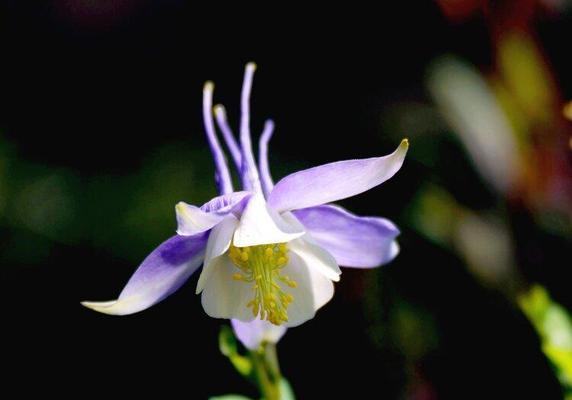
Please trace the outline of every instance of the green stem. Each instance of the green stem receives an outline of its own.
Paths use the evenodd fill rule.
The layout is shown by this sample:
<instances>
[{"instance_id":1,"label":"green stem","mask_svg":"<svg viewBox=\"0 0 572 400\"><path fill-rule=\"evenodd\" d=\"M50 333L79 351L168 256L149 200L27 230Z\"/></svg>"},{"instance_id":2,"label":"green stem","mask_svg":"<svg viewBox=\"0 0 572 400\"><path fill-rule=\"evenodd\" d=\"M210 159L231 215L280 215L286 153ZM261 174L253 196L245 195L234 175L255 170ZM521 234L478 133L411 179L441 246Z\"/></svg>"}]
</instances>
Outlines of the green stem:
<instances>
[{"instance_id":1,"label":"green stem","mask_svg":"<svg viewBox=\"0 0 572 400\"><path fill-rule=\"evenodd\" d=\"M276 344L269 343L265 346L266 354L266 360L271 372L274 376L275 380L279 382L281 378L281 374L278 359L276 348Z\"/></svg>"},{"instance_id":2,"label":"green stem","mask_svg":"<svg viewBox=\"0 0 572 400\"><path fill-rule=\"evenodd\" d=\"M259 351L253 351L250 353L259 390L264 400L280 400L280 385L281 377L275 345L273 344L264 344Z\"/></svg>"}]
</instances>

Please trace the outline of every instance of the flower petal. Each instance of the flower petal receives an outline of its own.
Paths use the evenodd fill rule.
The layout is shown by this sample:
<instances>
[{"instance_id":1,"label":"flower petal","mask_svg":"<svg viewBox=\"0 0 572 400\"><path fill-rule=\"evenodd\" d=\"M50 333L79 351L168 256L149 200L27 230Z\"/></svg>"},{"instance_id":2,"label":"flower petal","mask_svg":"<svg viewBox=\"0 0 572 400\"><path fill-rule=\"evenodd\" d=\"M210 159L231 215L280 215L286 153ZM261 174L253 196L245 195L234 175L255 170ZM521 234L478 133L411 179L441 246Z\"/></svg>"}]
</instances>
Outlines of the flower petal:
<instances>
[{"instance_id":1,"label":"flower petal","mask_svg":"<svg viewBox=\"0 0 572 400\"><path fill-rule=\"evenodd\" d=\"M227 256L223 255L212 260L209 268L212 270L207 278L202 292L201 299L202 304L205 311L209 316L216 318L239 319L243 321L250 321L255 318L251 309L246 306L253 297L252 285L239 281L233 280L233 274L237 272L237 268Z\"/></svg>"},{"instance_id":2,"label":"flower petal","mask_svg":"<svg viewBox=\"0 0 572 400\"><path fill-rule=\"evenodd\" d=\"M242 211L252 192L244 191L240 191L216 197L203 205L200 208L180 201L176 206L176 212L178 225L177 234L184 236L188 236L207 231L220 222L225 216L234 211Z\"/></svg>"},{"instance_id":3,"label":"flower petal","mask_svg":"<svg viewBox=\"0 0 572 400\"><path fill-rule=\"evenodd\" d=\"M392 177L402 166L408 147L408 142L405 138L392 154L382 157L354 160L341 161L323 165L294 173L285 177L276 184L268 199L269 206L279 212L310 207L327 203L350 197L366 191L382 183Z\"/></svg>"},{"instance_id":4,"label":"flower petal","mask_svg":"<svg viewBox=\"0 0 572 400\"><path fill-rule=\"evenodd\" d=\"M234 234L234 245L238 247L242 247L267 244L288 242L303 235L304 231L290 223L273 210L268 207L261 193L257 193L252 195L241 217L239 225Z\"/></svg>"},{"instance_id":5,"label":"flower petal","mask_svg":"<svg viewBox=\"0 0 572 400\"><path fill-rule=\"evenodd\" d=\"M388 219L373 217L359 217L338 206L330 205L323 205L294 211L295 216L299 219L314 241L333 255L339 265L348 267L367 268L376 267L391 261L398 254L398 247L395 239L400 233L397 227Z\"/></svg>"},{"instance_id":6,"label":"flower petal","mask_svg":"<svg viewBox=\"0 0 572 400\"><path fill-rule=\"evenodd\" d=\"M238 219L232 215L228 215L217 225L211 230L206 248L204 265L197 284L196 293L199 294L203 289L206 282L212 271L211 264L214 259L222 255L229 249L233 236L235 230L238 225Z\"/></svg>"},{"instance_id":7,"label":"flower petal","mask_svg":"<svg viewBox=\"0 0 572 400\"><path fill-rule=\"evenodd\" d=\"M262 188L264 195L268 196L272 190L274 186L273 180L270 171L268 157L268 145L274 131L274 124L272 120L267 120L264 126L263 132L259 140L259 169Z\"/></svg>"},{"instance_id":8,"label":"flower petal","mask_svg":"<svg viewBox=\"0 0 572 400\"><path fill-rule=\"evenodd\" d=\"M253 76L257 65L251 62L246 65L241 94L241 104L240 133L239 137L242 152L241 155L241 161L242 165L241 172L242 183L244 188L258 192L260 192L261 188L258 171L256 165L252 148L250 128L250 96L252 88Z\"/></svg>"},{"instance_id":9,"label":"flower petal","mask_svg":"<svg viewBox=\"0 0 572 400\"><path fill-rule=\"evenodd\" d=\"M333 256L321 247L311 242L311 238L308 236L304 236L304 237L291 241L288 245L291 252L294 253L298 256L311 268L319 272L332 281L339 281L341 272L337 263Z\"/></svg>"},{"instance_id":10,"label":"flower petal","mask_svg":"<svg viewBox=\"0 0 572 400\"><path fill-rule=\"evenodd\" d=\"M220 194L229 194L233 192L232 181L223 151L217 138L214 125L212 102L214 85L211 81L204 84L203 95L203 119L205 128L205 132L208 140L209 146L215 162L215 180Z\"/></svg>"},{"instance_id":11,"label":"flower petal","mask_svg":"<svg viewBox=\"0 0 572 400\"><path fill-rule=\"evenodd\" d=\"M250 322L243 322L236 319L232 319L231 322L232 327L236 336L246 348L253 350L257 350L263 342L273 343L277 343L283 336L286 332L287 328L281 325L279 326L273 324L265 320L261 320L258 318Z\"/></svg>"},{"instance_id":12,"label":"flower petal","mask_svg":"<svg viewBox=\"0 0 572 400\"><path fill-rule=\"evenodd\" d=\"M319 271L306 263L302 258L295 253L290 253L290 262L283 269L283 273L298 283L296 288L289 289L284 289L295 298L288 308L288 321L283 325L287 327L294 327L299 325L314 317L317 310L327 303L333 297L334 291L334 285L332 281L326 277Z\"/></svg>"},{"instance_id":13,"label":"flower petal","mask_svg":"<svg viewBox=\"0 0 572 400\"><path fill-rule=\"evenodd\" d=\"M204 233L192 237L182 236L173 236L155 249L143 262L130 279L116 301L99 302L83 301L82 305L102 313L114 315L123 315L132 314L144 310L161 301L177 290L199 267L202 263L208 234Z\"/></svg>"},{"instance_id":14,"label":"flower petal","mask_svg":"<svg viewBox=\"0 0 572 400\"><path fill-rule=\"evenodd\" d=\"M242 161L241 151L236 141L233 133L230 127L228 122L225 108L220 103L214 107L214 112L218 126L222 133L226 144L236 167L240 172Z\"/></svg>"}]
</instances>

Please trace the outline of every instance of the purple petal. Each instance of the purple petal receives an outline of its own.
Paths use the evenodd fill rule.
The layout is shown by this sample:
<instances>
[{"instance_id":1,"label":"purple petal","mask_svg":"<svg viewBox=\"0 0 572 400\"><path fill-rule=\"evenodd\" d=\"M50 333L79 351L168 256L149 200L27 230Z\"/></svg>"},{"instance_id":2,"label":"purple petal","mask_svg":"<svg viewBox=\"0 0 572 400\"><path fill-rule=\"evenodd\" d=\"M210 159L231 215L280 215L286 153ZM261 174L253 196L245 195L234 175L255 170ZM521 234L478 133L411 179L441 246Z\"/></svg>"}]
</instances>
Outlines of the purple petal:
<instances>
[{"instance_id":1,"label":"purple petal","mask_svg":"<svg viewBox=\"0 0 572 400\"><path fill-rule=\"evenodd\" d=\"M212 101L214 86L213 82L207 82L204 87L203 92L203 116L205 129L208 141L215 163L216 172L215 178L220 194L226 194L233 192L232 182L224 154L216 136L212 112Z\"/></svg>"},{"instance_id":2,"label":"purple petal","mask_svg":"<svg viewBox=\"0 0 572 400\"><path fill-rule=\"evenodd\" d=\"M408 142L405 138L394 153L383 157L355 160L340 161L297 172L287 176L278 182L268 198L268 204L278 212L306 208L339 200L353 196L366 191L382 183L392 177L402 166L408 147Z\"/></svg>"},{"instance_id":3,"label":"purple petal","mask_svg":"<svg viewBox=\"0 0 572 400\"><path fill-rule=\"evenodd\" d=\"M200 207L202 211L209 213L227 214L238 206L245 206L245 201L243 201L253 193L246 191L241 191L215 197Z\"/></svg>"},{"instance_id":4,"label":"purple petal","mask_svg":"<svg viewBox=\"0 0 572 400\"><path fill-rule=\"evenodd\" d=\"M254 350L259 349L260 345L266 342L275 344L283 337L286 332L287 328L283 326L278 326L264 320L256 319L250 322L244 322L236 319L232 319L231 322L232 327L236 336L247 349Z\"/></svg>"},{"instance_id":5,"label":"purple petal","mask_svg":"<svg viewBox=\"0 0 572 400\"><path fill-rule=\"evenodd\" d=\"M352 214L340 207L331 205L324 205L298 210L293 212L303 225L314 241L333 255L339 265L349 267L366 268L377 267L390 261L398 254L398 247L395 239L399 234L399 230L393 223L386 219L374 217L360 217Z\"/></svg>"},{"instance_id":6,"label":"purple petal","mask_svg":"<svg viewBox=\"0 0 572 400\"><path fill-rule=\"evenodd\" d=\"M248 63L245 70L241 96L241 108L240 131L240 142L242 151L241 158L242 165L241 176L244 188L248 190L261 191L260 182L252 149L250 129L250 97L254 73L256 69L256 64L252 63Z\"/></svg>"},{"instance_id":7,"label":"purple petal","mask_svg":"<svg viewBox=\"0 0 572 400\"><path fill-rule=\"evenodd\" d=\"M239 147L234 137L232 130L229 126L224 106L220 105L215 105L214 111L216 119L217 124L223 135L223 137L235 164L236 168L240 171L241 167L241 152Z\"/></svg>"},{"instance_id":8,"label":"purple petal","mask_svg":"<svg viewBox=\"0 0 572 400\"><path fill-rule=\"evenodd\" d=\"M267 120L265 124L264 129L259 141L259 164L260 176L263 192L266 197L268 197L274 186L273 180L271 176L268 159L268 145L273 133L274 129L274 124L272 120Z\"/></svg>"},{"instance_id":9,"label":"purple petal","mask_svg":"<svg viewBox=\"0 0 572 400\"><path fill-rule=\"evenodd\" d=\"M130 279L116 301L98 302L85 301L81 304L98 312L114 315L123 315L132 314L144 310L161 301L181 287L195 271L199 268L203 261L205 248L208 237L208 232L193 236L173 236L155 249L142 263Z\"/></svg>"},{"instance_id":10,"label":"purple petal","mask_svg":"<svg viewBox=\"0 0 572 400\"><path fill-rule=\"evenodd\" d=\"M193 206L183 202L179 202L176 206L176 213L178 225L177 234L184 236L189 236L209 230L221 221L227 215L232 212L242 212L248 201L252 193L250 192L242 191L216 197L211 200L200 207Z\"/></svg>"}]
</instances>

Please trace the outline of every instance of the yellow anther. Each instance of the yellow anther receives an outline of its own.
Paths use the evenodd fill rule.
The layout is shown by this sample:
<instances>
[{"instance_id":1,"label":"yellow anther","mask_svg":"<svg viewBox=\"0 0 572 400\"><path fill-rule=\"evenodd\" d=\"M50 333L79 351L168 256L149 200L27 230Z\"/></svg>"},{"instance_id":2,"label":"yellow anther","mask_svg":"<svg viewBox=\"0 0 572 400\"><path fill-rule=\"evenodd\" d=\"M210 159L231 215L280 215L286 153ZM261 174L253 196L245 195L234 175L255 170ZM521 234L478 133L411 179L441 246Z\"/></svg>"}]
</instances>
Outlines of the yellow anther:
<instances>
[{"instance_id":1,"label":"yellow anther","mask_svg":"<svg viewBox=\"0 0 572 400\"><path fill-rule=\"evenodd\" d=\"M234 280L252 284L254 298L245 305L252 310L253 315L277 325L288 321L287 308L294 298L291 294L285 292L283 288L296 288L296 283L288 277L281 274L281 269L288 265L288 247L284 242L275 244L244 247L237 248L233 243L229 248L228 256L241 273L235 273L231 276Z\"/></svg>"},{"instance_id":2,"label":"yellow anther","mask_svg":"<svg viewBox=\"0 0 572 400\"><path fill-rule=\"evenodd\" d=\"M298 283L287 276L283 275L279 277L285 284L292 288L296 288Z\"/></svg>"}]
</instances>

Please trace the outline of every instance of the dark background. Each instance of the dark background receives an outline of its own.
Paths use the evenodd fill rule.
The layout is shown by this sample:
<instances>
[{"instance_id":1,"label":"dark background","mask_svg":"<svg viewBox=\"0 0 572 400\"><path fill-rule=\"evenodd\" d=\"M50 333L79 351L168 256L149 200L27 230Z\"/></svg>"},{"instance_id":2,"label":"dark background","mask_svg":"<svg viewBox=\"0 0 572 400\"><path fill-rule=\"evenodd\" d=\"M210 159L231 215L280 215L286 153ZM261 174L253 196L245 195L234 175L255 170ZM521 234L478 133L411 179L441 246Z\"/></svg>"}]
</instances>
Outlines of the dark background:
<instances>
[{"instance_id":1,"label":"dark background","mask_svg":"<svg viewBox=\"0 0 572 400\"><path fill-rule=\"evenodd\" d=\"M276 179L299 168L336 160L388 154L399 142L400 136L385 135L378 115L387 103L405 99L428 101L423 84L426 67L435 56L451 51L484 68L491 62L490 39L483 20L477 16L461 24L451 24L431 1L381 2L375 8L281 4L228 6L218 2L209 7L186 1L116 1L89 7L90 2L70 1L2 2L0 37L0 142L9 162L5 163L5 203L0 243L2 314L2 392L14 384L22 396L30 391L79 397L152 394L164 399L179 396L195 399L231 392L257 395L217 350L217 333L222 322L205 316L194 290L197 277L169 299L143 313L120 318L98 314L79 306L83 299L105 300L114 298L144 255L175 230L174 205L180 200L200 204L215 194L213 172L201 126L201 88L207 78L216 82L215 98L224 103L235 123L244 63L253 60L259 65L253 91L253 132L260 132L265 117L273 117L278 127L271 146L271 163ZM432 170L410 158L394 179L366 194L342 203L357 213L389 217L403 229L399 259L379 271L345 270L334 299L311 321L289 332L279 346L283 371L301 399L322 398L562 398L561 389L539 347L538 337L523 314L500 294L477 283L458 257L408 228L403 211L427 178L445 182L458 200L470 208L483 209L498 201L454 144ZM49 178L38 192L31 190L31 210L49 200L59 212L73 211L63 226L50 225L40 232L29 227L28 214L12 217L20 205L13 194L40 175L52 177L68 195L65 205L41 195L53 193ZM539 24L539 33L556 71L572 71L569 58L570 14ZM420 322L404 346L391 331L392 309L405 302ZM513 218L523 236L551 249L554 263L565 257L564 242L537 233L525 213ZM566 306L572 305L565 274L532 267L528 269ZM374 286L380 302L372 307L363 294ZM561 74L561 89L570 96L571 78ZM422 386L427 397L408 397L412 387ZM372 319L382 324L381 332L371 332ZM410 154L418 151L413 140Z\"/></svg>"}]
</instances>

